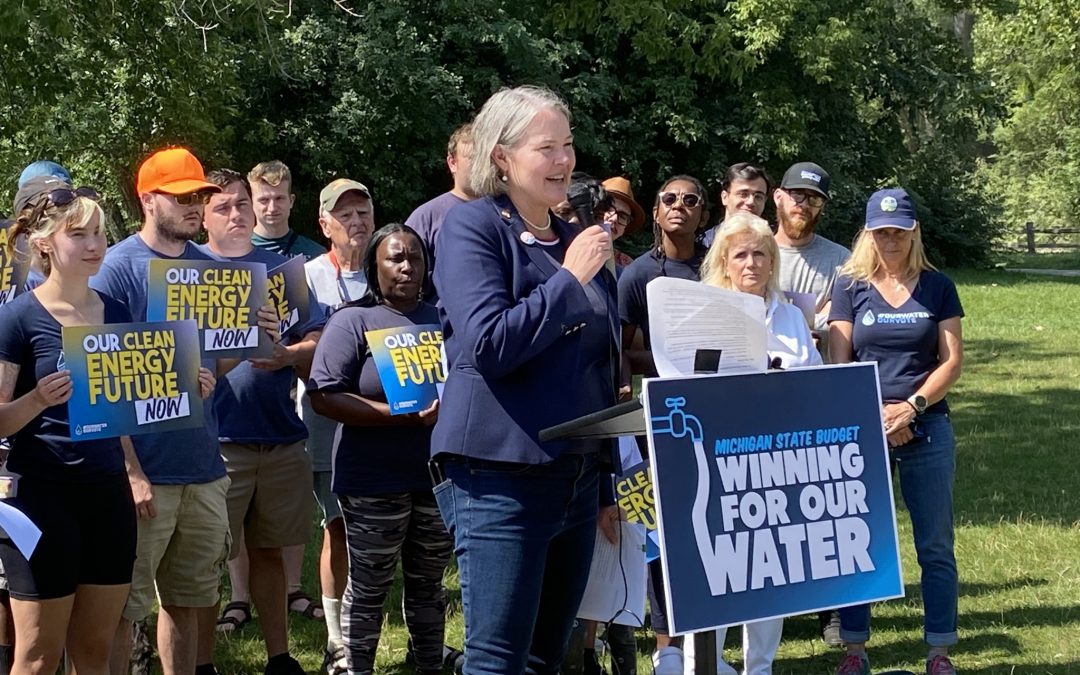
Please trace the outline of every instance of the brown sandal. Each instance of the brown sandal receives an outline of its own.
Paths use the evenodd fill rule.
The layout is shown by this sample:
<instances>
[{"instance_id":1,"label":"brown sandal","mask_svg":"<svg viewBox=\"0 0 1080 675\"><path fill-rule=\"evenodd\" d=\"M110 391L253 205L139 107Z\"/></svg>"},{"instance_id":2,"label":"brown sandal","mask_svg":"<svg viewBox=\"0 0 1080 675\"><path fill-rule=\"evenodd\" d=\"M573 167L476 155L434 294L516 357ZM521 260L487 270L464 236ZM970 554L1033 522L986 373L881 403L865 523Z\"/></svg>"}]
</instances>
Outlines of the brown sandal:
<instances>
[{"instance_id":1,"label":"brown sandal","mask_svg":"<svg viewBox=\"0 0 1080 675\"><path fill-rule=\"evenodd\" d=\"M295 613L299 614L308 619L315 620L323 620L325 616L321 605L314 600L302 590L298 590L288 594L287 599L289 611ZM294 609L293 604L297 602L305 602L303 609Z\"/></svg>"},{"instance_id":2,"label":"brown sandal","mask_svg":"<svg viewBox=\"0 0 1080 675\"><path fill-rule=\"evenodd\" d=\"M226 604L221 614L216 623L216 631L223 633L233 633L238 632L252 620L251 607L250 602L238 601L234 601ZM239 619L235 616L229 616L230 612L241 615Z\"/></svg>"}]
</instances>

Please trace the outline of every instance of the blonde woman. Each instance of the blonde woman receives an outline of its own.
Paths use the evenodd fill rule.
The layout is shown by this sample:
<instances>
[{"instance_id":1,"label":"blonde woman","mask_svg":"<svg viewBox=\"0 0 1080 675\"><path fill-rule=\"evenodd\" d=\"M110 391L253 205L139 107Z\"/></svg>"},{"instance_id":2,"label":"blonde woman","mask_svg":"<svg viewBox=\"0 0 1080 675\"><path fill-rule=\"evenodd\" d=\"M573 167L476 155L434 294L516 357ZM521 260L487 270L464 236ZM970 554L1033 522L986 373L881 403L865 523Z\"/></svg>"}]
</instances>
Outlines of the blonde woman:
<instances>
[{"instance_id":1,"label":"blonde woman","mask_svg":"<svg viewBox=\"0 0 1080 675\"><path fill-rule=\"evenodd\" d=\"M7 574L17 637L11 673L54 673L66 645L73 667L82 675L106 675L111 642L128 594L135 554L136 516L133 489L149 496L149 489L127 437L74 442L69 436L67 405L72 392L71 378L63 364L62 327L131 321L125 305L88 287L88 278L99 270L105 251L104 215L91 190L72 191L67 184L53 180L54 184L20 189L20 197L39 188L18 215L9 242L24 236L46 279L39 286L0 308L0 436L9 436L12 446L6 468L20 477L6 503L27 515L43 533L29 560L6 538L0 541L0 556ZM125 454L130 465L131 485L125 467Z\"/></svg>"},{"instance_id":2,"label":"blonde woman","mask_svg":"<svg viewBox=\"0 0 1080 675\"><path fill-rule=\"evenodd\" d=\"M954 283L927 262L913 202L905 190L889 189L876 192L867 203L865 225L834 287L829 317L831 362L876 361L878 365L884 423L893 462L898 468L901 490L912 521L914 542L922 575L921 581L924 604L924 637L929 647L926 675L951 675L955 673L947 648L956 643L958 579L954 552L952 491L955 468L955 441L945 395L960 376L963 354L961 326L963 311ZM841 637L847 646L847 654L837 670L838 675L862 675L870 672L865 646L870 634L870 605L841 608Z\"/></svg>"},{"instance_id":3,"label":"blonde woman","mask_svg":"<svg viewBox=\"0 0 1080 675\"><path fill-rule=\"evenodd\" d=\"M740 212L728 217L719 227L701 269L703 283L761 297L766 306L766 322L768 333L768 354L771 362L778 360L783 369L822 365L822 361L802 311L787 301L779 289L779 251L771 230L766 221L750 213ZM771 619L747 624L743 627L744 675L769 675L782 636L783 619ZM718 655L722 653L726 630L717 630ZM720 659L718 672L734 675L735 671Z\"/></svg>"}]
</instances>

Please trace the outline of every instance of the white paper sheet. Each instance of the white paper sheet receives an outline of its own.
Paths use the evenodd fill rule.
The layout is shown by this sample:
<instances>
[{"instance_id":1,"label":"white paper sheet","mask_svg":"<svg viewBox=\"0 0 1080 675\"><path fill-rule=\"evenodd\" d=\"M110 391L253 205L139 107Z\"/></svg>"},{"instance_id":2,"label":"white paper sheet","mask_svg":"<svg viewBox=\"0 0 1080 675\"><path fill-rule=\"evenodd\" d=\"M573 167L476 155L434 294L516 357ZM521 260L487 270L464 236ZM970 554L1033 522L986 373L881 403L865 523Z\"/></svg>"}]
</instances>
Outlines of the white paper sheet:
<instances>
[{"instance_id":1,"label":"white paper sheet","mask_svg":"<svg viewBox=\"0 0 1080 675\"><path fill-rule=\"evenodd\" d=\"M41 537L41 531L27 516L14 507L0 500L0 527L13 542L27 560L31 557Z\"/></svg>"},{"instance_id":2,"label":"white paper sheet","mask_svg":"<svg viewBox=\"0 0 1080 675\"><path fill-rule=\"evenodd\" d=\"M621 625L641 626L645 611L646 570L645 559L645 527L623 521L619 546L612 544L598 531L587 586L578 611L578 617L606 623L610 621Z\"/></svg>"},{"instance_id":3,"label":"white paper sheet","mask_svg":"<svg viewBox=\"0 0 1080 675\"><path fill-rule=\"evenodd\" d=\"M646 286L652 354L659 377L693 376L695 355L698 349L718 349L722 351L717 372L724 374L765 372L768 364L764 300L759 296L717 288L693 281L660 276Z\"/></svg>"}]
</instances>

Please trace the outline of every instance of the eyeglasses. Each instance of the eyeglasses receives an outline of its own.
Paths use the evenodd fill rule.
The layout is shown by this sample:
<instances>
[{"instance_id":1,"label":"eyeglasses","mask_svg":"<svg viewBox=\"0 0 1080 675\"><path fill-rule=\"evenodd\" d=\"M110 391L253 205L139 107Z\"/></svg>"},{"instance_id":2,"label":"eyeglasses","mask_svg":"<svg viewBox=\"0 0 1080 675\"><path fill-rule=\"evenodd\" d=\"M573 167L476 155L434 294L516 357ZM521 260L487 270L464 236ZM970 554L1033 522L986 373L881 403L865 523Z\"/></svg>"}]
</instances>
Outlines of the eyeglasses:
<instances>
[{"instance_id":1,"label":"eyeglasses","mask_svg":"<svg viewBox=\"0 0 1080 675\"><path fill-rule=\"evenodd\" d=\"M68 188L60 188L52 190L45 195L49 203L58 206L65 206L69 204L79 197L84 197L95 201L99 201L99 194L92 188L87 186L83 186L73 190Z\"/></svg>"},{"instance_id":2,"label":"eyeglasses","mask_svg":"<svg viewBox=\"0 0 1080 675\"><path fill-rule=\"evenodd\" d=\"M782 190L794 201L799 204L806 202L812 207L817 208L821 207L826 201L825 197L815 194L799 191L794 191L786 189Z\"/></svg>"},{"instance_id":3,"label":"eyeglasses","mask_svg":"<svg viewBox=\"0 0 1080 675\"><path fill-rule=\"evenodd\" d=\"M171 194L160 192L156 194L162 194L172 198L178 205L185 206L196 204L208 204L213 193L206 190L180 194Z\"/></svg>"},{"instance_id":4,"label":"eyeglasses","mask_svg":"<svg viewBox=\"0 0 1080 675\"><path fill-rule=\"evenodd\" d=\"M679 202L688 209L692 209L698 206L702 203L702 197L695 193L685 193L663 192L659 194L659 201L665 206L670 208L675 206Z\"/></svg>"},{"instance_id":5,"label":"eyeglasses","mask_svg":"<svg viewBox=\"0 0 1080 675\"><path fill-rule=\"evenodd\" d=\"M617 222L624 226L628 226L631 221L632 217L630 213L613 208L608 210L606 215L615 214Z\"/></svg>"}]
</instances>

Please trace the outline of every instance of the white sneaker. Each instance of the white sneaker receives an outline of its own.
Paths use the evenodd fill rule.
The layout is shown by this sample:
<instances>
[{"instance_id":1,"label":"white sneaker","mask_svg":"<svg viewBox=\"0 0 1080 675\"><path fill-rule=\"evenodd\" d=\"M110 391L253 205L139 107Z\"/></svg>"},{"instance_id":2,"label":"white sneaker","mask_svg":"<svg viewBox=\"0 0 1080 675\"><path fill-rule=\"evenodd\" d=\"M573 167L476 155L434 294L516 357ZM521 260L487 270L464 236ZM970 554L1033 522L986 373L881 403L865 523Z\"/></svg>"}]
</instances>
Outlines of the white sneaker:
<instances>
[{"instance_id":1,"label":"white sneaker","mask_svg":"<svg viewBox=\"0 0 1080 675\"><path fill-rule=\"evenodd\" d=\"M677 647L669 646L656 651L652 654L653 670L653 675L682 675L683 671L683 655L682 650Z\"/></svg>"}]
</instances>

